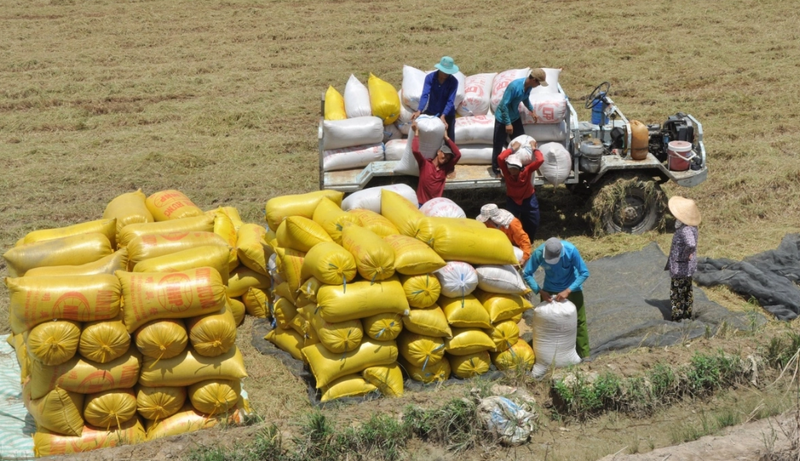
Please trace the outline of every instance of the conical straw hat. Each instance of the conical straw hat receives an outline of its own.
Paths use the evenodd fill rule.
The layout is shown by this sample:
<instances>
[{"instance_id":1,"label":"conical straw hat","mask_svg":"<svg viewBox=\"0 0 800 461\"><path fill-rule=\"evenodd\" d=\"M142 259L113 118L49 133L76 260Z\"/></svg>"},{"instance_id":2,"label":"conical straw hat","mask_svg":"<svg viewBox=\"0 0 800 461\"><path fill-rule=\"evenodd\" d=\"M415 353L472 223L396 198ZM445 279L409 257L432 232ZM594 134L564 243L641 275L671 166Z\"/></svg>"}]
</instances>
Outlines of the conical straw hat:
<instances>
[{"instance_id":1,"label":"conical straw hat","mask_svg":"<svg viewBox=\"0 0 800 461\"><path fill-rule=\"evenodd\" d=\"M701 221L701 214L696 204L693 200L678 196L674 196L669 199L668 208L675 218L687 225L692 226L698 226Z\"/></svg>"}]
</instances>

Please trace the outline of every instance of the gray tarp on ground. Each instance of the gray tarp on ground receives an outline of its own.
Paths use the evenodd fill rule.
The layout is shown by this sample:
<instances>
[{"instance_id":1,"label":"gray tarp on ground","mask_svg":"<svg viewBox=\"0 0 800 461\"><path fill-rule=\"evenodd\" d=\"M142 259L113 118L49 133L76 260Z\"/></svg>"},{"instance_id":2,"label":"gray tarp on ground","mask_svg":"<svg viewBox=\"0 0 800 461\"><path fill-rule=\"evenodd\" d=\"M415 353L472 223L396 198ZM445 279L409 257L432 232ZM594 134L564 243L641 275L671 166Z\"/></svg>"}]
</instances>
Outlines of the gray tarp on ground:
<instances>
[{"instance_id":1,"label":"gray tarp on ground","mask_svg":"<svg viewBox=\"0 0 800 461\"><path fill-rule=\"evenodd\" d=\"M761 306L781 320L792 320L800 314L800 287L796 284L800 283L800 234L787 234L777 248L737 261L725 259L698 258L698 272L693 276L698 285L711 286L722 284L728 286L732 291L755 298Z\"/></svg>"}]
</instances>

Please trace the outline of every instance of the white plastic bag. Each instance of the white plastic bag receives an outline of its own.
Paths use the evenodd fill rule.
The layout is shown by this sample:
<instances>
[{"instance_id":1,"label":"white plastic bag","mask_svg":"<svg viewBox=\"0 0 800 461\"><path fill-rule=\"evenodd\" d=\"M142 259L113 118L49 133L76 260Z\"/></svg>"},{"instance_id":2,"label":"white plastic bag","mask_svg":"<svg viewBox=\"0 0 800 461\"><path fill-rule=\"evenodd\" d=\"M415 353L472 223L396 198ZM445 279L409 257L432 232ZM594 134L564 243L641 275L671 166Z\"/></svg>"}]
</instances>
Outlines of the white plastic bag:
<instances>
[{"instance_id":1,"label":"white plastic bag","mask_svg":"<svg viewBox=\"0 0 800 461\"><path fill-rule=\"evenodd\" d=\"M446 297L455 298L460 298L472 293L478 287L478 278L477 273L471 265L465 262L457 261L448 261L445 267L434 272L441 285L441 295Z\"/></svg>"},{"instance_id":2,"label":"white plastic bag","mask_svg":"<svg viewBox=\"0 0 800 461\"><path fill-rule=\"evenodd\" d=\"M381 192L384 188L390 190L402 196L414 204L418 204L417 199L416 190L405 184L393 184L391 185L379 186L365 189L355 192L347 196L342 202L341 208L345 211L353 209L367 209L379 214L381 213Z\"/></svg>"},{"instance_id":3,"label":"white plastic bag","mask_svg":"<svg viewBox=\"0 0 800 461\"><path fill-rule=\"evenodd\" d=\"M473 144L492 144L493 142L495 120L493 116L481 115L480 116L460 117L456 119L454 135L458 146Z\"/></svg>"},{"instance_id":4,"label":"white plastic bag","mask_svg":"<svg viewBox=\"0 0 800 461\"><path fill-rule=\"evenodd\" d=\"M538 146L544 157L544 164L538 169L546 181L553 185L558 185L563 183L568 178L573 165L571 156L566 148L558 142L551 142Z\"/></svg>"},{"instance_id":5,"label":"white plastic bag","mask_svg":"<svg viewBox=\"0 0 800 461\"><path fill-rule=\"evenodd\" d=\"M477 410L478 416L484 427L487 431L495 435L502 444L514 446L527 442L535 428L536 414L530 406L525 404L520 405L507 398L499 396L491 396L480 400Z\"/></svg>"},{"instance_id":6,"label":"white plastic bag","mask_svg":"<svg viewBox=\"0 0 800 461\"><path fill-rule=\"evenodd\" d=\"M418 110L418 108L424 85L424 81L426 74L425 72L410 66L404 65L403 68L403 75L401 99L402 104L412 111Z\"/></svg>"},{"instance_id":7,"label":"white plastic bag","mask_svg":"<svg viewBox=\"0 0 800 461\"><path fill-rule=\"evenodd\" d=\"M578 364L581 360L576 351L577 321L577 311L575 305L569 301L544 303L535 307L533 314L532 326L533 334L533 347L535 355L535 363L532 372L533 376L538 379L544 376L552 366L558 368Z\"/></svg>"},{"instance_id":8,"label":"white plastic bag","mask_svg":"<svg viewBox=\"0 0 800 461\"><path fill-rule=\"evenodd\" d=\"M345 86L344 98L345 102L345 111L348 118L368 116L372 115L371 110L371 106L368 88L362 83L352 74Z\"/></svg>"},{"instance_id":9,"label":"white plastic bag","mask_svg":"<svg viewBox=\"0 0 800 461\"><path fill-rule=\"evenodd\" d=\"M403 157L408 139L393 139L385 143L385 160L390 161L395 161L399 160Z\"/></svg>"},{"instance_id":10,"label":"white plastic bag","mask_svg":"<svg viewBox=\"0 0 800 461\"><path fill-rule=\"evenodd\" d=\"M367 116L363 117L350 118L343 120L327 120L323 121L323 150L329 150L373 144L381 143L384 135L383 129L384 129L381 119L377 117Z\"/></svg>"},{"instance_id":11,"label":"white plastic bag","mask_svg":"<svg viewBox=\"0 0 800 461\"><path fill-rule=\"evenodd\" d=\"M444 124L439 117L421 115L416 120L419 133L419 148L420 152L424 157L429 159L434 157L443 144L445 129ZM413 131L410 131L406 149L402 158L396 165L393 171L396 174L401 174L419 176L419 167L415 158L412 152L412 143L414 136Z\"/></svg>"},{"instance_id":12,"label":"white plastic bag","mask_svg":"<svg viewBox=\"0 0 800 461\"><path fill-rule=\"evenodd\" d=\"M465 117L467 116L486 115L490 111L492 83L497 73L485 73L467 76L465 83L464 97L457 109L458 114Z\"/></svg>"},{"instance_id":13,"label":"white plastic bag","mask_svg":"<svg viewBox=\"0 0 800 461\"><path fill-rule=\"evenodd\" d=\"M378 143L376 144L328 150L323 151L323 171L330 171L352 169L365 166L374 161L380 161L384 160L384 143Z\"/></svg>"},{"instance_id":14,"label":"white plastic bag","mask_svg":"<svg viewBox=\"0 0 800 461\"><path fill-rule=\"evenodd\" d=\"M466 215L462 208L450 199L445 197L436 197L423 204L420 210L425 216L434 217L466 218Z\"/></svg>"},{"instance_id":15,"label":"white plastic bag","mask_svg":"<svg viewBox=\"0 0 800 461\"><path fill-rule=\"evenodd\" d=\"M478 286L483 292L506 294L522 294L528 289L517 270L511 265L480 265L475 268L479 281Z\"/></svg>"}]
</instances>

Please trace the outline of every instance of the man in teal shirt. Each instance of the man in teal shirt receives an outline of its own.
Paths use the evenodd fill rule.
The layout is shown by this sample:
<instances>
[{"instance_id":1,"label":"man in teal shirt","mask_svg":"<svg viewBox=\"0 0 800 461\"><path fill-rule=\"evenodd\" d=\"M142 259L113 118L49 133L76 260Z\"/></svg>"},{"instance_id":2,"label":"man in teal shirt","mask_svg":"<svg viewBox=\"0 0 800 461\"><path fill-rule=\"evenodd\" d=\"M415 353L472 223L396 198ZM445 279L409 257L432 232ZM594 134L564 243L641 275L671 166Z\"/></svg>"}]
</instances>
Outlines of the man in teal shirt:
<instances>
[{"instance_id":1,"label":"man in teal shirt","mask_svg":"<svg viewBox=\"0 0 800 461\"><path fill-rule=\"evenodd\" d=\"M581 358L589 357L590 353L584 299L582 291L582 284L589 277L589 272L576 247L568 241L554 237L549 239L535 250L526 264L523 273L524 280L536 294L540 294L542 300L547 302L569 300L577 307L577 327L576 350ZM534 274L541 265L545 273L544 284L541 289L534 278Z\"/></svg>"},{"instance_id":2,"label":"man in teal shirt","mask_svg":"<svg viewBox=\"0 0 800 461\"><path fill-rule=\"evenodd\" d=\"M531 113L535 122L537 119L529 99L531 90L538 86L548 86L545 71L539 67L530 71L527 77L512 81L506 88L495 112L495 121L493 139L492 170L496 176L500 174L498 163L498 157L508 141L509 135L512 139L525 134L519 112L519 105L521 101Z\"/></svg>"}]
</instances>

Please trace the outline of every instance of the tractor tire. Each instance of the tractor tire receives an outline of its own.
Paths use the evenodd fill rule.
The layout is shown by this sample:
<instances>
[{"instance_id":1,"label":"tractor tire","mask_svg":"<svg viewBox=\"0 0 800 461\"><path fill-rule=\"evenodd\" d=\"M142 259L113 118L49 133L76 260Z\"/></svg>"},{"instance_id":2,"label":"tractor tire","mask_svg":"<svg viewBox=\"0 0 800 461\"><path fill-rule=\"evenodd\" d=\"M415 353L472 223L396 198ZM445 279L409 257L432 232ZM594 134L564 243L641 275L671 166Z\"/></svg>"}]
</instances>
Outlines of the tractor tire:
<instances>
[{"instance_id":1,"label":"tractor tire","mask_svg":"<svg viewBox=\"0 0 800 461\"><path fill-rule=\"evenodd\" d=\"M590 213L590 220L594 225L595 234L611 234L623 232L634 234L641 234L657 228L663 227L663 219L667 199L659 184L652 178L639 175L623 174L607 179L594 195L592 199L592 209Z\"/></svg>"}]
</instances>

